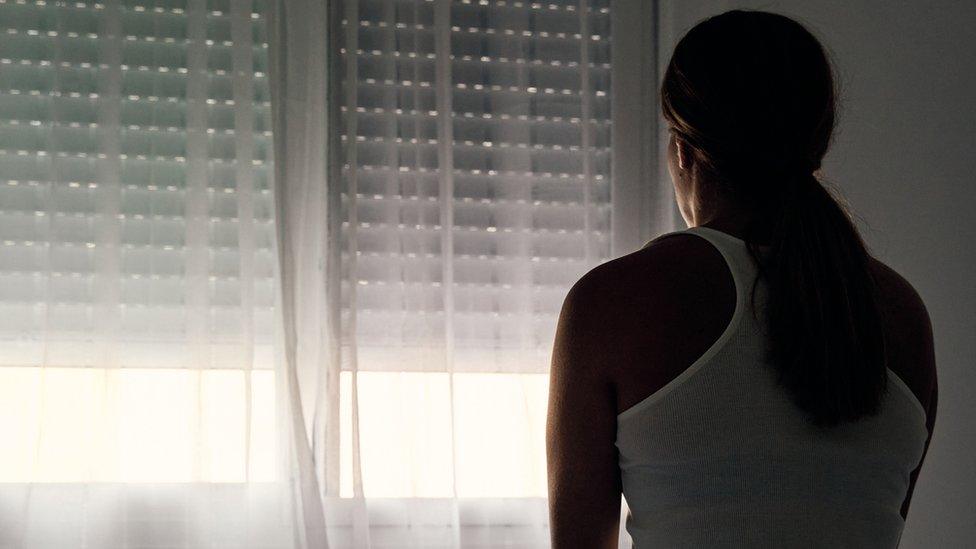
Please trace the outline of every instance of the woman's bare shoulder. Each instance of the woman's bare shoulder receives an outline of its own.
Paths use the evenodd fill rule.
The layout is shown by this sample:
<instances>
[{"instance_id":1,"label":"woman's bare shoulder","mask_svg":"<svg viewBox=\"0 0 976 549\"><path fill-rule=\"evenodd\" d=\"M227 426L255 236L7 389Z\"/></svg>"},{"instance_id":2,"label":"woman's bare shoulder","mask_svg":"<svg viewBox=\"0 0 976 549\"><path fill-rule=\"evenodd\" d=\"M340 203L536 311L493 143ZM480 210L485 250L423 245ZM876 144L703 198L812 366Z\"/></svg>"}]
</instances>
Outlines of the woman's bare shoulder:
<instances>
[{"instance_id":1,"label":"woman's bare shoulder","mask_svg":"<svg viewBox=\"0 0 976 549\"><path fill-rule=\"evenodd\" d=\"M592 344L586 347L594 350L594 357L621 388L621 409L681 372L708 348L727 326L735 305L735 290L729 269L720 252L707 240L691 234L674 233L653 241L639 250L604 263L588 272L572 289L563 312L586 326L579 329Z\"/></svg>"},{"instance_id":2,"label":"woman's bare shoulder","mask_svg":"<svg viewBox=\"0 0 976 549\"><path fill-rule=\"evenodd\" d=\"M652 314L656 311L687 307L687 298L697 297L706 285L713 284L717 281L723 285L730 275L725 261L718 250L707 241L689 233L671 233L651 241L639 250L605 262L593 268L577 281L569 293L578 301L587 304L592 308L613 312L621 312L638 308L645 310L648 304L653 303L655 308L646 312Z\"/></svg>"},{"instance_id":3,"label":"woman's bare shoulder","mask_svg":"<svg viewBox=\"0 0 976 549\"><path fill-rule=\"evenodd\" d=\"M902 378L926 409L934 398L937 382L932 326L928 311L919 293L906 278L889 266L875 258L870 258L870 268L878 286L883 317L888 367Z\"/></svg>"}]
</instances>

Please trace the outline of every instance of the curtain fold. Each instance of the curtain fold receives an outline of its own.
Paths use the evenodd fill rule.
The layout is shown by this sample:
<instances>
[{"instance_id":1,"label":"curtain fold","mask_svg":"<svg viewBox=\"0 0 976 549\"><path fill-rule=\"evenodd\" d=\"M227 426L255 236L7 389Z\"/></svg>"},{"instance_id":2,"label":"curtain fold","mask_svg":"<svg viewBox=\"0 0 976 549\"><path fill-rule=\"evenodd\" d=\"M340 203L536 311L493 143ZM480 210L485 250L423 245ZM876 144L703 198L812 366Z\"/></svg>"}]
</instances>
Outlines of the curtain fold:
<instances>
[{"instance_id":1,"label":"curtain fold","mask_svg":"<svg viewBox=\"0 0 976 549\"><path fill-rule=\"evenodd\" d=\"M269 11L271 91L275 162L275 214L278 241L279 303L282 349L281 361L292 433L292 471L303 547L370 547L365 502L360 488L350 500L339 498L340 444L340 378L337 232L335 222L340 214L334 180L337 136L330 110L334 110L334 77L336 48L332 28L338 25L336 3L319 0L276 0Z\"/></svg>"}]
</instances>

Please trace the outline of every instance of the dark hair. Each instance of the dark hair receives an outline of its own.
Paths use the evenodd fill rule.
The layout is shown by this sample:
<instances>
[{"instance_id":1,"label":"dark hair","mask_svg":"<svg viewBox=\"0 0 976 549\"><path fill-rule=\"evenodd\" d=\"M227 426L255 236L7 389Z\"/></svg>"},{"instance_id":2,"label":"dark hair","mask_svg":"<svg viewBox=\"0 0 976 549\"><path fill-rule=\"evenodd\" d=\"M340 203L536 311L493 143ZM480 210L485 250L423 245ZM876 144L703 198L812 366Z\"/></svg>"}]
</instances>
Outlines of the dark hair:
<instances>
[{"instance_id":1,"label":"dark hair","mask_svg":"<svg viewBox=\"0 0 976 549\"><path fill-rule=\"evenodd\" d=\"M779 382L788 389L797 405L819 426L830 426L877 413L886 392L886 362L879 301L866 247L844 206L815 177L831 140L836 112L834 78L824 48L806 28L790 18L768 12L733 10L697 23L677 44L660 89L663 113L677 139L690 147L703 180L716 192L754 211L745 239L767 287L766 319L770 342L770 360L777 370ZM769 247L762 251L756 239L762 227L770 237Z\"/></svg>"}]
</instances>

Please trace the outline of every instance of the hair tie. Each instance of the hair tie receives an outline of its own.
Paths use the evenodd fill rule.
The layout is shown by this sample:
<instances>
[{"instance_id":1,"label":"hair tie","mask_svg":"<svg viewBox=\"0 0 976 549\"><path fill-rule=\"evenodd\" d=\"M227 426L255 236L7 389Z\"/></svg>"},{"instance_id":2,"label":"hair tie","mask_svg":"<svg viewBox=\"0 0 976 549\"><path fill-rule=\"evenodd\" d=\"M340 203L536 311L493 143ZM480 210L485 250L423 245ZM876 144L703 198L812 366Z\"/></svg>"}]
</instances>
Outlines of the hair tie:
<instances>
[{"instance_id":1,"label":"hair tie","mask_svg":"<svg viewBox=\"0 0 976 549\"><path fill-rule=\"evenodd\" d=\"M797 173L804 175L811 175L821 167L821 162L805 159L803 159L791 165L790 172Z\"/></svg>"}]
</instances>

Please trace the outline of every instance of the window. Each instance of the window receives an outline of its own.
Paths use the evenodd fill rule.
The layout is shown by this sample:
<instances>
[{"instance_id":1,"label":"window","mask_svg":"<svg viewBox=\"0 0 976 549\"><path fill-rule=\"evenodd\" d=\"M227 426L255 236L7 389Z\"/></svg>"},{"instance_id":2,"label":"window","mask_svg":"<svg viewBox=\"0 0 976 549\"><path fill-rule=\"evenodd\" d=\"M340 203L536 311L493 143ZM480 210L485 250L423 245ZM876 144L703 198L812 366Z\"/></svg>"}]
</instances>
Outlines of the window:
<instances>
[{"instance_id":1,"label":"window","mask_svg":"<svg viewBox=\"0 0 976 549\"><path fill-rule=\"evenodd\" d=\"M274 232L270 193L271 147L265 30L259 2L223 0L123 0L119 2L0 0L0 365L0 429L4 434L4 452L0 453L0 482L241 482L274 477L274 376L272 370Z\"/></svg>"},{"instance_id":2,"label":"window","mask_svg":"<svg viewBox=\"0 0 976 549\"><path fill-rule=\"evenodd\" d=\"M450 497L454 485L460 497L545 496L544 425L548 366L556 321L566 291L583 273L611 256L610 133L610 0L531 2L499 0L441 3L424 0L345 0L342 38L342 276L345 395L350 394L354 369L357 377L364 490L368 497ZM343 492L351 492L351 474L345 466Z\"/></svg>"},{"instance_id":3,"label":"window","mask_svg":"<svg viewBox=\"0 0 976 549\"><path fill-rule=\"evenodd\" d=\"M275 236L268 47L261 0L128 0L108 1L0 0L0 427L6 448L0 456L0 492L17 483L47 484L49 501L63 501L58 483L72 483L77 494L97 483L249 484L275 478ZM534 513L529 530L544 537L546 375L558 312L568 289L585 271L610 258L619 242L623 196L611 175L611 106L611 17L647 4L604 0L513 1L509 0L342 0L339 85L340 159L338 277L333 278L342 338L339 398L328 403L340 417L339 459L323 463L330 493L338 477L341 497L353 494L353 394L358 401L358 433L365 495L374 500L380 535L395 536L429 520L441 534L445 506L401 505L404 500L462 498L488 538L493 525L511 526L513 515ZM93 507L103 522L115 516ZM168 518L148 504L143 512Z\"/></svg>"}]
</instances>

